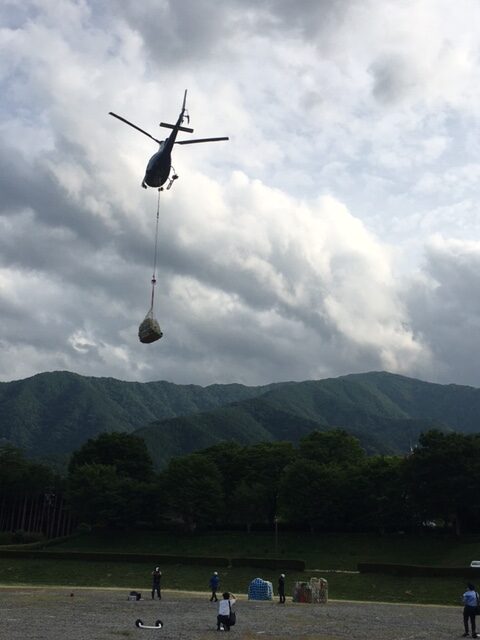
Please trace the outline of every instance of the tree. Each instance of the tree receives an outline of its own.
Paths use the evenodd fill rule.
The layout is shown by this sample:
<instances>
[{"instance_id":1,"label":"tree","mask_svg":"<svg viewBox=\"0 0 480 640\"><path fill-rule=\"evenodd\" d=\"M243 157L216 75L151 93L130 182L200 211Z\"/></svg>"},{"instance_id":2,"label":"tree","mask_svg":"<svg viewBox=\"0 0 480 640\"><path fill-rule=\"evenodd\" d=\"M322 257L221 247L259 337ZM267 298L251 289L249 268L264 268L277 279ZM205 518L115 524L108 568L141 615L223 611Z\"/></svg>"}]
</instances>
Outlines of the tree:
<instances>
[{"instance_id":1,"label":"tree","mask_svg":"<svg viewBox=\"0 0 480 640\"><path fill-rule=\"evenodd\" d=\"M229 442L223 441L211 447L204 449L198 453L206 458L211 462L215 464L222 477L222 486L225 494L230 493L235 486L241 481L245 474L243 453L246 448L235 442Z\"/></svg>"},{"instance_id":2,"label":"tree","mask_svg":"<svg viewBox=\"0 0 480 640\"><path fill-rule=\"evenodd\" d=\"M131 478L121 477L114 465L90 464L85 464L74 469L69 476L67 498L75 515L79 521L102 527L131 527L139 520L148 519L145 515L148 507L147 501L149 485Z\"/></svg>"},{"instance_id":3,"label":"tree","mask_svg":"<svg viewBox=\"0 0 480 640\"><path fill-rule=\"evenodd\" d=\"M153 463L143 439L131 434L114 432L100 434L97 438L88 440L81 448L73 453L69 465L69 472L73 472L77 467L94 464L114 466L119 476L144 481L150 480L153 473Z\"/></svg>"},{"instance_id":4,"label":"tree","mask_svg":"<svg viewBox=\"0 0 480 640\"><path fill-rule=\"evenodd\" d=\"M191 454L186 456L172 459L167 468L161 475L160 486L165 499L167 510L171 517L180 520L188 531L193 531L197 528L212 525L219 519L224 521L226 517L221 475L215 464L199 454Z\"/></svg>"},{"instance_id":5,"label":"tree","mask_svg":"<svg viewBox=\"0 0 480 640\"><path fill-rule=\"evenodd\" d=\"M271 508L269 497L268 490L262 483L251 480L248 481L244 479L236 487L229 497L228 502L231 507L231 517L233 522L245 525L249 534L253 524L266 522L269 511Z\"/></svg>"},{"instance_id":6,"label":"tree","mask_svg":"<svg viewBox=\"0 0 480 640\"><path fill-rule=\"evenodd\" d=\"M315 431L301 439L299 448L301 457L319 462L324 464L351 465L355 465L361 463L365 458L365 453L361 447L359 440L342 429L333 429L325 432Z\"/></svg>"},{"instance_id":7,"label":"tree","mask_svg":"<svg viewBox=\"0 0 480 640\"><path fill-rule=\"evenodd\" d=\"M26 459L23 453L18 449L10 445L0 446L0 486L3 491L7 491L11 494L15 493L24 495L42 492L55 481L53 472L45 465Z\"/></svg>"},{"instance_id":8,"label":"tree","mask_svg":"<svg viewBox=\"0 0 480 640\"><path fill-rule=\"evenodd\" d=\"M338 484L336 476L332 474L332 469L313 460L301 458L287 466L279 488L279 511L283 518L289 522L309 527L311 531L316 529L331 530L332 526L332 519L342 507L337 500L336 491ZM333 474L337 471L338 467L333 467Z\"/></svg>"},{"instance_id":9,"label":"tree","mask_svg":"<svg viewBox=\"0 0 480 640\"><path fill-rule=\"evenodd\" d=\"M285 469L295 458L297 454L292 444L287 442L267 442L243 448L240 454L241 466L243 470L242 483L252 491L254 487L261 487L260 495L255 499L257 505L260 501L260 497L263 504L263 517L258 522L267 522L272 526L278 511L278 503L279 488Z\"/></svg>"},{"instance_id":10,"label":"tree","mask_svg":"<svg viewBox=\"0 0 480 640\"><path fill-rule=\"evenodd\" d=\"M476 521L478 526L480 515L480 496L478 490L480 482L480 435L466 435L458 433L443 433L437 430L431 430L420 437L418 447L406 462L405 468L408 496L416 512L419 523L427 520L442 519L447 523L453 524L458 535L465 527L469 528Z\"/></svg>"},{"instance_id":11,"label":"tree","mask_svg":"<svg viewBox=\"0 0 480 640\"><path fill-rule=\"evenodd\" d=\"M404 474L404 458L392 456L375 456L366 459L361 468L362 483L357 484L363 489L356 497L357 525L358 529L363 531L376 530L380 532L405 530L411 526L412 517L406 495L406 488Z\"/></svg>"},{"instance_id":12,"label":"tree","mask_svg":"<svg viewBox=\"0 0 480 640\"><path fill-rule=\"evenodd\" d=\"M354 466L340 466L335 470L333 465L327 466L334 481L333 491L335 496L335 504L331 514L331 527L336 530L365 532L370 531L395 531L402 530L409 526L410 522L405 494L405 485L403 481L403 459L392 457L375 456L364 460L361 464Z\"/></svg>"},{"instance_id":13,"label":"tree","mask_svg":"<svg viewBox=\"0 0 480 640\"><path fill-rule=\"evenodd\" d=\"M153 463L146 447L144 440L134 435L121 433L103 433L95 439L90 439L78 450L72 454L69 470L67 499L74 513L79 520L98 526L109 526L126 527L134 525L138 520L153 520L155 515L150 511L148 498L151 494L151 484L153 480Z\"/></svg>"}]
</instances>

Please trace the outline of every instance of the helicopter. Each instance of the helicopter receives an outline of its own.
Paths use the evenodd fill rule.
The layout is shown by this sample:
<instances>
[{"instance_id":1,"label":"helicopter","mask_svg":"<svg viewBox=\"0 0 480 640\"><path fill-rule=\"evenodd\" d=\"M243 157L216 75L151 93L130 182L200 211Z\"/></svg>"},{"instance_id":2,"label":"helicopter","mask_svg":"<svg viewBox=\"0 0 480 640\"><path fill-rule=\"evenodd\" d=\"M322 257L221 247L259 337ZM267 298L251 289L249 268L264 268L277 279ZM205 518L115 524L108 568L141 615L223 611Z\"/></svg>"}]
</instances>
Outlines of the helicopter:
<instances>
[{"instance_id":1,"label":"helicopter","mask_svg":"<svg viewBox=\"0 0 480 640\"><path fill-rule=\"evenodd\" d=\"M170 189L173 183L178 177L175 172L170 176L172 168L171 159L171 155L174 144L184 145L208 142L229 140L229 137L218 137L176 141L176 138L179 131L190 133L194 132L193 128L182 126L185 119L189 125L190 119L186 109L186 104L187 90L185 90L182 107L178 118L176 124L172 124L161 122L159 126L171 129L172 133L163 141L159 140L147 132L131 122L112 112L108 114L127 124L152 139L159 144L159 150L149 159L146 169L145 175L142 181L141 186L146 189L148 187L157 188L162 191L164 183L168 181L167 190Z\"/></svg>"}]
</instances>

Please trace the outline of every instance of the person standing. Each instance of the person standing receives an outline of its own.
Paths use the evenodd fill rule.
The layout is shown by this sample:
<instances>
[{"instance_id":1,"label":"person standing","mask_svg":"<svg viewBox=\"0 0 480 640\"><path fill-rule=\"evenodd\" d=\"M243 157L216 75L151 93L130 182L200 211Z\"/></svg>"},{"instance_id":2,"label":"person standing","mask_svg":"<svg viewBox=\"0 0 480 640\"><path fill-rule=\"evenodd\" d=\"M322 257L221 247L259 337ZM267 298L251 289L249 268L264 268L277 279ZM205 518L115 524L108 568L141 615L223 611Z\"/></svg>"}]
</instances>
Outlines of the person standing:
<instances>
[{"instance_id":1,"label":"person standing","mask_svg":"<svg viewBox=\"0 0 480 640\"><path fill-rule=\"evenodd\" d=\"M224 592L218 606L217 625L217 631L221 630L222 625L225 631L230 631L230 625L231 607L235 604L236 600L233 594L228 592Z\"/></svg>"},{"instance_id":2,"label":"person standing","mask_svg":"<svg viewBox=\"0 0 480 640\"><path fill-rule=\"evenodd\" d=\"M286 602L285 595L285 574L282 573L279 578L278 583L279 604L280 603L284 603Z\"/></svg>"},{"instance_id":3,"label":"person standing","mask_svg":"<svg viewBox=\"0 0 480 640\"><path fill-rule=\"evenodd\" d=\"M220 579L217 571L214 571L213 574L210 579L209 584L212 592L210 600L210 602L216 602L218 601L217 594L218 586L219 588Z\"/></svg>"},{"instance_id":4,"label":"person standing","mask_svg":"<svg viewBox=\"0 0 480 640\"><path fill-rule=\"evenodd\" d=\"M158 596L158 599L161 599L161 579L162 573L157 566L152 573L152 589L151 596L153 600L155 596L155 592Z\"/></svg>"},{"instance_id":5,"label":"person standing","mask_svg":"<svg viewBox=\"0 0 480 640\"><path fill-rule=\"evenodd\" d=\"M476 622L475 617L477 612L477 608L479 604L479 594L477 593L473 584L469 583L468 582L467 589L463 595L463 605L464 603L463 615L464 627L465 631L463 637L469 637L469 630L468 623L470 619L471 633L471 638L479 638L476 632Z\"/></svg>"}]
</instances>

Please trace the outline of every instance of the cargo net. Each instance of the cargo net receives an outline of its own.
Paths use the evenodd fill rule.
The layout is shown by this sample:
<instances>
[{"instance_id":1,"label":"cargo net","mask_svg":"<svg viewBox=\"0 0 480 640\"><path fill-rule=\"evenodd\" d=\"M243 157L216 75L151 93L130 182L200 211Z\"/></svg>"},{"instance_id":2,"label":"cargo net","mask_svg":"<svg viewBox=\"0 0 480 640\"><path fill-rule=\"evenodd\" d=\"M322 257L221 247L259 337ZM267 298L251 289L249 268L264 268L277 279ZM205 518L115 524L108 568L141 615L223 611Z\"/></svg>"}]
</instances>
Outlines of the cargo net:
<instances>
[{"instance_id":1,"label":"cargo net","mask_svg":"<svg viewBox=\"0 0 480 640\"><path fill-rule=\"evenodd\" d=\"M322 578L311 578L309 582L296 582L293 593L293 601L296 602L311 603L320 604L327 603L328 599L328 581Z\"/></svg>"},{"instance_id":2,"label":"cargo net","mask_svg":"<svg viewBox=\"0 0 480 640\"><path fill-rule=\"evenodd\" d=\"M150 309L142 322L139 327L138 331L138 335L140 342L148 344L153 342L159 339L164 335L157 320L153 316L153 309Z\"/></svg>"},{"instance_id":3,"label":"cargo net","mask_svg":"<svg viewBox=\"0 0 480 640\"><path fill-rule=\"evenodd\" d=\"M256 578L249 583L248 592L248 600L273 600L273 587L271 582L264 580L260 578Z\"/></svg>"}]
</instances>

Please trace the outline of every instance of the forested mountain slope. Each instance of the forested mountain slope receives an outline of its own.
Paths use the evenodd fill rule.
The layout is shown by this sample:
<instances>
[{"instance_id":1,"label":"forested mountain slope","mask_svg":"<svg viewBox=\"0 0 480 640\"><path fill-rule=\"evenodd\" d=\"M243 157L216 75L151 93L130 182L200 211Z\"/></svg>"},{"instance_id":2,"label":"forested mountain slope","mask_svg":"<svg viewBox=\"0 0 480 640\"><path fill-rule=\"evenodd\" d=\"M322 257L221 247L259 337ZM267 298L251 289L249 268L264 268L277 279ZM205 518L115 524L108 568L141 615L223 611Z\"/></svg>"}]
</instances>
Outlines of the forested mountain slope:
<instances>
[{"instance_id":1,"label":"forested mountain slope","mask_svg":"<svg viewBox=\"0 0 480 640\"><path fill-rule=\"evenodd\" d=\"M27 379L0 384L0 440L22 448L28 454L39 455L69 453L77 448L88 439L106 431L120 431L129 433L155 420L207 410L263 393L272 386L250 387L237 384L215 385L204 387L193 385L179 385L163 381L146 383L126 382L110 378L85 377L69 372L52 372L39 374Z\"/></svg>"},{"instance_id":2,"label":"forested mountain slope","mask_svg":"<svg viewBox=\"0 0 480 640\"><path fill-rule=\"evenodd\" d=\"M145 383L125 382L109 378L85 377L67 372L42 373L24 380L0 384L0 440L21 447L29 455L69 454L88 439L106 431L135 432L144 437L157 465L162 466L173 455L181 455L228 439L247 444L263 441L284 440L295 442L312 430L340 427L357 436L366 450L373 453L398 453L407 451L417 440L419 434L433 427L470 433L479 432L480 390L467 386L435 384L384 372L373 372L314 381L279 383L256 388L235 384L207 386L179 385L163 381Z\"/></svg>"},{"instance_id":3,"label":"forested mountain slope","mask_svg":"<svg viewBox=\"0 0 480 640\"><path fill-rule=\"evenodd\" d=\"M246 445L263 441L285 440L295 442L315 429L324 430L334 427L340 427L359 438L362 445L369 453L405 453L417 442L419 434L432 428L447 430L451 428L447 422L425 415L418 418L411 407L411 413L391 399L387 393L379 390L368 378L369 374L361 374L341 378L293 383L281 388L267 391L260 396L191 416L159 421L137 431L145 440L157 466L161 466L172 456L191 452L217 443L223 440L232 440ZM392 374L380 373L379 379L389 378ZM392 376L403 379L406 383L415 382L407 378Z\"/></svg>"}]
</instances>

